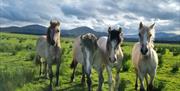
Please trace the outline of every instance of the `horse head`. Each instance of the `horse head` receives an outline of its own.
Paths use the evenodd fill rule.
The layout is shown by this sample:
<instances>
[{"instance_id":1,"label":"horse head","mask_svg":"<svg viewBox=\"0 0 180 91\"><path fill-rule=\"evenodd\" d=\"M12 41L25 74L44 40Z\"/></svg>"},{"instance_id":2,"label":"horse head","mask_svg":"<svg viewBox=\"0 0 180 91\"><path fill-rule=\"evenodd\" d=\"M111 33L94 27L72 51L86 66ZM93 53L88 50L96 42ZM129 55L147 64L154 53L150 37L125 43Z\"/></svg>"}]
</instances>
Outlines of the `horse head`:
<instances>
[{"instance_id":1,"label":"horse head","mask_svg":"<svg viewBox=\"0 0 180 91\"><path fill-rule=\"evenodd\" d=\"M107 46L107 50L109 54L109 60L114 63L117 59L117 57L116 53L119 48L119 47L123 40L123 35L121 27L118 28L120 29L111 29L111 27L109 27L108 32L108 38L106 48Z\"/></svg>"},{"instance_id":2,"label":"horse head","mask_svg":"<svg viewBox=\"0 0 180 91\"><path fill-rule=\"evenodd\" d=\"M59 41L60 37L60 31L59 26L60 28L60 22L57 20L51 20L50 23L50 25L48 29L49 36L50 44L55 46L56 45L61 41Z\"/></svg>"},{"instance_id":3,"label":"horse head","mask_svg":"<svg viewBox=\"0 0 180 91\"><path fill-rule=\"evenodd\" d=\"M86 61L88 63L92 61L93 59L93 55L95 51L96 51L98 46L97 45L97 38L94 34L90 33L85 34L80 36L81 46L82 51L84 59L84 61ZM91 64L86 64L87 66Z\"/></svg>"},{"instance_id":4,"label":"horse head","mask_svg":"<svg viewBox=\"0 0 180 91\"><path fill-rule=\"evenodd\" d=\"M155 23L149 26L143 25L142 22L140 22L139 27L139 39L141 47L140 50L143 55L149 54L148 53L148 51L151 46L152 48L153 43L153 39L155 35L154 33L155 31L154 27Z\"/></svg>"}]
</instances>

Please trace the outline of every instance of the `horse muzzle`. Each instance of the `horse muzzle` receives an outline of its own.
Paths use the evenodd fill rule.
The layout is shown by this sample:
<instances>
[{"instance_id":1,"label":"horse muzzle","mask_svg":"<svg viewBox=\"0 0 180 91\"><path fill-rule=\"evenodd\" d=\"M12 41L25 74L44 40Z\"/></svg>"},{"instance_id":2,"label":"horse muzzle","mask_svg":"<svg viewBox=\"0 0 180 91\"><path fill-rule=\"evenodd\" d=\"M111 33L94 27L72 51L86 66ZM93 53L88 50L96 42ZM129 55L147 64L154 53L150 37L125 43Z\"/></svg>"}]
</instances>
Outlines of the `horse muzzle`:
<instances>
[{"instance_id":1,"label":"horse muzzle","mask_svg":"<svg viewBox=\"0 0 180 91\"><path fill-rule=\"evenodd\" d=\"M117 59L115 56L113 57L109 57L110 62L114 63Z\"/></svg>"},{"instance_id":2,"label":"horse muzzle","mask_svg":"<svg viewBox=\"0 0 180 91\"><path fill-rule=\"evenodd\" d=\"M141 48L141 50L140 50L143 55L146 55L148 51L148 49L146 48Z\"/></svg>"}]
</instances>

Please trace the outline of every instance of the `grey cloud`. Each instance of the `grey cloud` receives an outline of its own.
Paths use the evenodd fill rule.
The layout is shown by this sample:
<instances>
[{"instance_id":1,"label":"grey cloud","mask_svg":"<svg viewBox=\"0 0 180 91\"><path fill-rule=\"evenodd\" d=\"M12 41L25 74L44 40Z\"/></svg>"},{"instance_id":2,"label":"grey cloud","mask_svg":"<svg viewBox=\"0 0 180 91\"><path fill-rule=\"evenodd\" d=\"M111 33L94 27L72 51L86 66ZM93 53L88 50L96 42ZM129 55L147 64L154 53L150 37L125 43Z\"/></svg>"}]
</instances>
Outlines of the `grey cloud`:
<instances>
[{"instance_id":1,"label":"grey cloud","mask_svg":"<svg viewBox=\"0 0 180 91\"><path fill-rule=\"evenodd\" d=\"M124 26L125 22L131 23L127 26L130 28L123 28L128 30L131 32L136 29L137 22L139 19L139 17L144 17L146 22L147 21L152 21L153 18L156 22L156 19L164 20L168 20L172 22L168 25L163 25L161 24L157 25L157 28L163 31L173 30L180 27L180 22L179 24L180 18L180 9L179 12L175 12L173 8L162 9L158 6L161 4L166 6L172 3L179 5L180 1L178 0L130 0L132 1L126 0L85 0L87 1L77 0L71 1L61 0L61 2L58 0L52 0L54 1L46 0L42 1L38 0L16 0L18 1L10 0L0 0L1 4L0 13L0 24L8 24L5 22L11 22L12 24L18 22L27 22L38 23L47 24L47 23L52 17L56 17L59 19L61 19L65 26L62 28L68 27L67 23L73 26L83 25L82 22L87 21L86 23L89 23L93 28L98 30L102 29L106 29L107 25L105 24L104 20L114 21L118 21L117 25ZM89 19L92 19L96 20L96 23L90 21ZM119 15L122 19L119 19ZM130 15L133 14L134 16ZM83 24L86 25L89 25L87 24ZM3 21L4 23L1 22Z\"/></svg>"}]
</instances>

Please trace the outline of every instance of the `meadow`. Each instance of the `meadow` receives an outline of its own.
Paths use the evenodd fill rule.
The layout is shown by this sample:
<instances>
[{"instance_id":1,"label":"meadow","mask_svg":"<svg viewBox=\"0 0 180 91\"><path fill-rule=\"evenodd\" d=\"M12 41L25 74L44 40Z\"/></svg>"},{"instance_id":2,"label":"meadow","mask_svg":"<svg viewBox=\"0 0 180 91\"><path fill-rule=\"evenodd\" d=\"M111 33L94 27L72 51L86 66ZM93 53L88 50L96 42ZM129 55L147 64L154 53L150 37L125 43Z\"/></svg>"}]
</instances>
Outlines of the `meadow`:
<instances>
[{"instance_id":1,"label":"meadow","mask_svg":"<svg viewBox=\"0 0 180 91\"><path fill-rule=\"evenodd\" d=\"M30 35L17 34L5 33L0 33L0 91L47 91L48 89L49 80L39 77L39 66L35 65L34 61L35 51L35 46L38 36ZM155 84L155 91L180 91L180 48L179 44L169 44L155 43L155 49L157 50L159 57L159 65L157 71L157 73L154 84ZM75 82L70 83L70 77L73 70L69 68L72 60L72 50L73 38L61 38L61 42L63 50L62 61L60 69L60 85L57 87L53 86L53 91L86 91L87 86L81 86L81 65L78 65L76 72ZM134 42L124 42L122 47L125 57L123 62L123 66L121 71L120 76L121 81L119 91L134 91L135 77L134 70L133 66L131 62L131 52ZM98 85L98 76L95 70L92 70L92 83L93 91L95 91ZM104 79L105 79L103 87L103 91L108 91L108 86L107 79L108 79L106 70L104 70ZM55 64L52 69L55 71ZM114 69L112 73L115 73ZM55 78L54 81L55 84Z\"/></svg>"}]
</instances>

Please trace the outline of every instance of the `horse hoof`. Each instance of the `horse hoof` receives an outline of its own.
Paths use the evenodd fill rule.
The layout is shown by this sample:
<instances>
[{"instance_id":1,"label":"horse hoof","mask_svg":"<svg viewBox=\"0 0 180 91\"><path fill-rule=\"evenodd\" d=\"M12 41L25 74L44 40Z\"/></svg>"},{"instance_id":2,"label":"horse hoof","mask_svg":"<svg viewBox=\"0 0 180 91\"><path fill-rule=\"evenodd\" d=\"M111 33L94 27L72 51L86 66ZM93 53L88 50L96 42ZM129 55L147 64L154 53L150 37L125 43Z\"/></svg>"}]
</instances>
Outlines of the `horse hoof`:
<instances>
[{"instance_id":1,"label":"horse hoof","mask_svg":"<svg viewBox=\"0 0 180 91\"><path fill-rule=\"evenodd\" d=\"M145 91L145 89L144 88L140 88L140 91Z\"/></svg>"},{"instance_id":2,"label":"horse hoof","mask_svg":"<svg viewBox=\"0 0 180 91\"><path fill-rule=\"evenodd\" d=\"M102 91L102 89L98 89L95 91Z\"/></svg>"},{"instance_id":3,"label":"horse hoof","mask_svg":"<svg viewBox=\"0 0 180 91\"><path fill-rule=\"evenodd\" d=\"M73 78L72 80L71 78L70 83L74 82Z\"/></svg>"},{"instance_id":4,"label":"horse hoof","mask_svg":"<svg viewBox=\"0 0 180 91\"><path fill-rule=\"evenodd\" d=\"M153 90L153 85L148 85L148 89L146 90L151 91Z\"/></svg>"},{"instance_id":5,"label":"horse hoof","mask_svg":"<svg viewBox=\"0 0 180 91\"><path fill-rule=\"evenodd\" d=\"M55 85L56 87L59 86L59 83L56 83Z\"/></svg>"},{"instance_id":6,"label":"horse hoof","mask_svg":"<svg viewBox=\"0 0 180 91\"><path fill-rule=\"evenodd\" d=\"M85 85L85 81L83 80L81 80L81 85L84 86Z\"/></svg>"},{"instance_id":7,"label":"horse hoof","mask_svg":"<svg viewBox=\"0 0 180 91\"><path fill-rule=\"evenodd\" d=\"M49 85L49 87L48 91L52 91L52 85Z\"/></svg>"},{"instance_id":8,"label":"horse hoof","mask_svg":"<svg viewBox=\"0 0 180 91\"><path fill-rule=\"evenodd\" d=\"M135 90L137 91L137 87L135 87Z\"/></svg>"}]
</instances>

